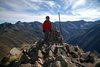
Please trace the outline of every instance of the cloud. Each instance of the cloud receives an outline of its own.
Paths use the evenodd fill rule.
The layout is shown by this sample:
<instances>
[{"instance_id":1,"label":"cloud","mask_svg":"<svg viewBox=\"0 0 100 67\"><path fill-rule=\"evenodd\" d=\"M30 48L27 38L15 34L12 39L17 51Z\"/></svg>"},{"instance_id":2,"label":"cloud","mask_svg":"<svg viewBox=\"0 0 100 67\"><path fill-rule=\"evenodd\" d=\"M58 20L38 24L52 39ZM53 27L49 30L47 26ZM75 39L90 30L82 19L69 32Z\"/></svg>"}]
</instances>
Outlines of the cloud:
<instances>
[{"instance_id":1,"label":"cloud","mask_svg":"<svg viewBox=\"0 0 100 67\"><path fill-rule=\"evenodd\" d=\"M84 9L80 9L82 10L77 10L74 12L75 14L80 16L82 18L86 18L84 19L85 21L87 17L88 20L99 20L100 15L100 11L97 9L86 9L88 10Z\"/></svg>"},{"instance_id":2,"label":"cloud","mask_svg":"<svg viewBox=\"0 0 100 67\"><path fill-rule=\"evenodd\" d=\"M74 9L81 6L85 6L86 0L77 0L74 4L72 8Z\"/></svg>"},{"instance_id":3,"label":"cloud","mask_svg":"<svg viewBox=\"0 0 100 67\"><path fill-rule=\"evenodd\" d=\"M48 1L47 3L51 8L52 6L52 8L56 5L54 1Z\"/></svg>"},{"instance_id":4,"label":"cloud","mask_svg":"<svg viewBox=\"0 0 100 67\"><path fill-rule=\"evenodd\" d=\"M6 6L3 8L9 8L7 7L12 8L9 10L14 11L19 11L22 12L20 11L32 10L36 10L40 9L40 5L37 4L33 2L26 0L8 0L10 1L7 0L3 2L2 1L2 6Z\"/></svg>"},{"instance_id":5,"label":"cloud","mask_svg":"<svg viewBox=\"0 0 100 67\"><path fill-rule=\"evenodd\" d=\"M43 22L45 20L45 16L48 15L51 17L51 21L58 21L58 15L57 15L59 11L61 14L61 21L69 21L84 20L98 20L100 17L100 1L98 0L62 0L64 1L60 0L0 0L0 20L2 19L6 19L10 21L10 20L14 20L19 21L19 20L24 21L39 21Z\"/></svg>"},{"instance_id":6,"label":"cloud","mask_svg":"<svg viewBox=\"0 0 100 67\"><path fill-rule=\"evenodd\" d=\"M43 17L38 15L33 16L23 13L13 12L9 11L8 13L3 11L4 12L0 12L0 18L11 19L12 21L12 19L16 21L20 21L18 20L23 21L28 21L26 22L34 21L38 21L36 20L40 21L44 21L40 19L44 19L40 17ZM4 15L5 14L7 15Z\"/></svg>"},{"instance_id":7,"label":"cloud","mask_svg":"<svg viewBox=\"0 0 100 67\"><path fill-rule=\"evenodd\" d=\"M1 7L0 6L0 11L7 10L5 8Z\"/></svg>"},{"instance_id":8,"label":"cloud","mask_svg":"<svg viewBox=\"0 0 100 67\"><path fill-rule=\"evenodd\" d=\"M27 14L21 13L15 12L17 13L13 12L7 12L9 13L2 11L4 12L0 12L0 18L4 19L4 18L8 20L8 22L10 22L12 18L15 22L14 23L18 21L19 21L19 20L24 22L25 21L29 22L34 21L38 21L43 22L45 20L45 16L49 15L50 17L50 19L53 23L55 21L59 21L58 15L53 15L49 13L45 13L40 15L34 15L32 16ZM75 16L73 16L61 15L61 21L70 21L71 20L72 21L79 20L79 17ZM5 14L7 15L4 15ZM2 16L2 17L1 18L1 16ZM14 18L15 18L15 19L14 20ZM72 18L73 18L73 19L72 20Z\"/></svg>"}]
</instances>

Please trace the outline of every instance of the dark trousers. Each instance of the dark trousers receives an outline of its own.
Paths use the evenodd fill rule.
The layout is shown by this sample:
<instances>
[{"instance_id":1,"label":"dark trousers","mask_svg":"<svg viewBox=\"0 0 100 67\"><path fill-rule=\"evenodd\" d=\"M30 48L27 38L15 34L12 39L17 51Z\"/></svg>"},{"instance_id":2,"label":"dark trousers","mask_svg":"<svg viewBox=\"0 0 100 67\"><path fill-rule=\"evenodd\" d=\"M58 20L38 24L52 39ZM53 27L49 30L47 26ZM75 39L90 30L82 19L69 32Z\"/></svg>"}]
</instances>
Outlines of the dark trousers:
<instances>
[{"instance_id":1,"label":"dark trousers","mask_svg":"<svg viewBox=\"0 0 100 67\"><path fill-rule=\"evenodd\" d=\"M49 42L50 35L50 31L45 31L44 34L44 43L48 44Z\"/></svg>"}]
</instances>

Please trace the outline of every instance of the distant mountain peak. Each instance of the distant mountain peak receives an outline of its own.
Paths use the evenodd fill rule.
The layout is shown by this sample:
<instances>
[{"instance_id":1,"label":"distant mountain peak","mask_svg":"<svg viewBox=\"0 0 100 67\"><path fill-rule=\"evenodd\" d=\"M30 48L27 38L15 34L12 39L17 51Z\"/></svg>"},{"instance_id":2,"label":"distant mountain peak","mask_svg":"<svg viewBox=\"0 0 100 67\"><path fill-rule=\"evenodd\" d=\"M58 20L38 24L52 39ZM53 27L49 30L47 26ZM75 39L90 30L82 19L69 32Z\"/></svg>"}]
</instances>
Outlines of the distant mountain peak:
<instances>
[{"instance_id":1,"label":"distant mountain peak","mask_svg":"<svg viewBox=\"0 0 100 67\"><path fill-rule=\"evenodd\" d=\"M19 25L23 24L23 22L19 21L17 21L16 24Z\"/></svg>"}]
</instances>

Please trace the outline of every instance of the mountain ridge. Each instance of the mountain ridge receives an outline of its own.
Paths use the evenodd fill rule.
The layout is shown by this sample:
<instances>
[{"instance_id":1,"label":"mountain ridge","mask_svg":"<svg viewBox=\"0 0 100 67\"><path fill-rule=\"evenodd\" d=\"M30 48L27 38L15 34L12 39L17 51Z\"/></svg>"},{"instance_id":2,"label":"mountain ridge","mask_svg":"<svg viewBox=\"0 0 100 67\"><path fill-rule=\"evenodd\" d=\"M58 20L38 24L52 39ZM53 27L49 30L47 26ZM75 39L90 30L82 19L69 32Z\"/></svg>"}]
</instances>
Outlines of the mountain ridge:
<instances>
[{"instance_id":1,"label":"mountain ridge","mask_svg":"<svg viewBox=\"0 0 100 67\"><path fill-rule=\"evenodd\" d=\"M5 52L5 48L10 49L15 46L18 47L22 45L20 44L27 43L32 43L36 40L40 38L43 38L42 25L43 24L37 21L28 23L26 22L17 21L19 22L16 22L16 24L6 23L8 22L1 24L0 25L0 46L1 46L0 48L3 48L4 49L3 51ZM79 36L82 36L87 34L86 32L91 29L98 25L100 21L90 22L86 22L82 20L80 21L74 21L76 22L72 21L74 22L68 21L67 23L65 22L66 23L63 22L61 23L62 27L62 34L64 37L65 42L75 45L79 45L81 47L85 50L85 48L81 46L83 44L78 42L79 40L83 41L80 39L81 38L83 38L81 37ZM55 22L54 24L53 22L53 27L58 30L59 30L59 22ZM100 50L95 48L95 50L99 52L99 51ZM99 33L97 36L99 40ZM91 42L86 45L90 45L90 44L92 41ZM80 37L80 38L78 38L78 41L77 38L77 37ZM97 48L99 46L98 44ZM94 36L96 36L95 34ZM8 51L7 49L6 51Z\"/></svg>"}]
</instances>

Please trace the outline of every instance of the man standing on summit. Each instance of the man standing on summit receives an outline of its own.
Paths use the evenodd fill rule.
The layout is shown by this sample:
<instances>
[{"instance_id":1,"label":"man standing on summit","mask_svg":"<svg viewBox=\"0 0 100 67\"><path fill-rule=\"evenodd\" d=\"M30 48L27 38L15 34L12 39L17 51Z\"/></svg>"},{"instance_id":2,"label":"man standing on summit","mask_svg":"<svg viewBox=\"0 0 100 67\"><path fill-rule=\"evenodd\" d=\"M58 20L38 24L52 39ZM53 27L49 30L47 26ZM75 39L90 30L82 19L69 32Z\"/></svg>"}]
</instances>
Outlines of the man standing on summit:
<instances>
[{"instance_id":1,"label":"man standing on summit","mask_svg":"<svg viewBox=\"0 0 100 67\"><path fill-rule=\"evenodd\" d=\"M45 43L48 43L49 39L49 35L50 35L52 29L52 25L50 21L50 17L48 16L46 16L46 20L44 21L43 26L44 38Z\"/></svg>"}]
</instances>

